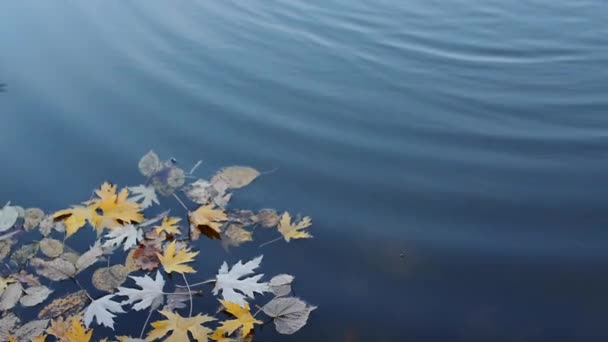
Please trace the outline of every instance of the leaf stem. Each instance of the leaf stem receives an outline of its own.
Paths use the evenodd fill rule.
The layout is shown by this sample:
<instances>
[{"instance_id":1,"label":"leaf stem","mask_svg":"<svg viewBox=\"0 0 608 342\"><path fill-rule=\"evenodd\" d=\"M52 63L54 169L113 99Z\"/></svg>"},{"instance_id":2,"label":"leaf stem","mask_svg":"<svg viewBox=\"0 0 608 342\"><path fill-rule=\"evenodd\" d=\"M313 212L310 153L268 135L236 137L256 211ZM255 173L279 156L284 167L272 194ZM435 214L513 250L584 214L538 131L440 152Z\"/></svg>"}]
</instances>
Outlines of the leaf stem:
<instances>
[{"instance_id":1,"label":"leaf stem","mask_svg":"<svg viewBox=\"0 0 608 342\"><path fill-rule=\"evenodd\" d=\"M201 282L192 284L188 286L187 285L189 284L183 285L176 284L176 285L174 286L179 287L185 288L184 287L188 288L200 285L216 282L216 279L211 279Z\"/></svg>"},{"instance_id":2,"label":"leaf stem","mask_svg":"<svg viewBox=\"0 0 608 342\"><path fill-rule=\"evenodd\" d=\"M176 195L178 194L172 193L173 197L177 200L186 211L189 211L188 207L185 204L179 197L179 196Z\"/></svg>"},{"instance_id":3,"label":"leaf stem","mask_svg":"<svg viewBox=\"0 0 608 342\"><path fill-rule=\"evenodd\" d=\"M190 306L189 317L192 317L193 307L193 298L191 290L187 280L185 274L182 273L182 276L187 287L190 301Z\"/></svg>"},{"instance_id":4,"label":"leaf stem","mask_svg":"<svg viewBox=\"0 0 608 342\"><path fill-rule=\"evenodd\" d=\"M278 237L278 238L271 240L260 245L259 248L261 248L272 243L279 241L283 238L282 237Z\"/></svg>"},{"instance_id":5,"label":"leaf stem","mask_svg":"<svg viewBox=\"0 0 608 342\"><path fill-rule=\"evenodd\" d=\"M145 330L153 312L153 311L154 310L150 309L145 322L144 323L141 330L139 338L142 339L144 334Z\"/></svg>"}]
</instances>

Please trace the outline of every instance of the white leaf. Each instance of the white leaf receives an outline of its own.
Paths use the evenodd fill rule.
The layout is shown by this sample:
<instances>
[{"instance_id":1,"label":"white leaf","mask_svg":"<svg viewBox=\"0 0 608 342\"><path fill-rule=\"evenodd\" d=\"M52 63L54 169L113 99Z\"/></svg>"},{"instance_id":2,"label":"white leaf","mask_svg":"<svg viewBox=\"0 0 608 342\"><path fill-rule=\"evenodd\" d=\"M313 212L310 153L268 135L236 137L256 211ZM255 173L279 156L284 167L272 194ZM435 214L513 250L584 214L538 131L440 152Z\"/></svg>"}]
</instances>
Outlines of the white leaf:
<instances>
[{"instance_id":1,"label":"white leaf","mask_svg":"<svg viewBox=\"0 0 608 342\"><path fill-rule=\"evenodd\" d=\"M67 279L75 275L76 273L76 269L74 265L70 262L61 258L54 259L49 261L37 258L30 259L30 265L35 268L36 273L49 279L55 281L59 281Z\"/></svg>"},{"instance_id":2,"label":"white leaf","mask_svg":"<svg viewBox=\"0 0 608 342\"><path fill-rule=\"evenodd\" d=\"M160 204L156 193L154 187L150 186L141 185L133 187L129 187L129 191L131 191L132 197L128 199L134 202L138 202L141 200L140 206L144 209L149 208L154 203L158 205Z\"/></svg>"},{"instance_id":3,"label":"white leaf","mask_svg":"<svg viewBox=\"0 0 608 342\"><path fill-rule=\"evenodd\" d=\"M121 303L115 302L110 300L116 295L110 294L93 301L87 308L84 313L83 318L85 324L88 329L94 318L95 318L99 325L103 325L110 328L114 331L114 322L113 318L117 316L113 313L126 313L122 308Z\"/></svg>"},{"instance_id":4,"label":"white leaf","mask_svg":"<svg viewBox=\"0 0 608 342\"><path fill-rule=\"evenodd\" d=\"M23 325L13 333L14 339L18 341L31 341L36 337L43 334L49 322L48 318L41 320L37 320L31 321Z\"/></svg>"},{"instance_id":5,"label":"white leaf","mask_svg":"<svg viewBox=\"0 0 608 342\"><path fill-rule=\"evenodd\" d=\"M6 231L12 227L16 222L19 217L19 212L16 207L10 206L10 202L0 209L0 232Z\"/></svg>"},{"instance_id":6,"label":"white leaf","mask_svg":"<svg viewBox=\"0 0 608 342\"><path fill-rule=\"evenodd\" d=\"M151 150L147 154L143 156L139 162L138 166L140 171L144 176L149 177L159 170L161 166L160 160L158 156L155 152Z\"/></svg>"},{"instance_id":7,"label":"white leaf","mask_svg":"<svg viewBox=\"0 0 608 342\"><path fill-rule=\"evenodd\" d=\"M275 296L280 297L288 295L291 291L291 285L295 279L293 276L286 274L282 274L274 277L270 280L269 285Z\"/></svg>"},{"instance_id":8,"label":"white leaf","mask_svg":"<svg viewBox=\"0 0 608 342\"><path fill-rule=\"evenodd\" d=\"M22 288L19 282L13 283L7 287L0 298L0 310L3 311L11 309L16 305L22 295Z\"/></svg>"},{"instance_id":9,"label":"white leaf","mask_svg":"<svg viewBox=\"0 0 608 342\"><path fill-rule=\"evenodd\" d=\"M274 318L275 327L280 334L292 334L296 332L306 325L310 312L317 308L314 306L310 306L300 299L293 297L289 297L285 298L276 298L265 305L262 309L266 315Z\"/></svg>"},{"instance_id":10,"label":"white leaf","mask_svg":"<svg viewBox=\"0 0 608 342\"><path fill-rule=\"evenodd\" d=\"M211 183L216 183L219 179L225 182L229 188L234 189L241 188L249 184L257 178L261 174L255 169L250 167L238 166L232 166L221 169L211 180Z\"/></svg>"},{"instance_id":11,"label":"white leaf","mask_svg":"<svg viewBox=\"0 0 608 342\"><path fill-rule=\"evenodd\" d=\"M143 232L135 227L134 225L127 225L119 228L111 229L105 236L108 240L103 245L104 248L110 248L118 246L122 243L123 245L123 250L126 251L137 244L141 240L143 239Z\"/></svg>"},{"instance_id":12,"label":"white leaf","mask_svg":"<svg viewBox=\"0 0 608 342\"><path fill-rule=\"evenodd\" d=\"M24 306L29 307L34 306L41 303L48 298L48 297L53 291L48 288L48 287L40 285L41 286L35 286L29 287L24 290L26 294L20 300L20 304Z\"/></svg>"},{"instance_id":13,"label":"white leaf","mask_svg":"<svg viewBox=\"0 0 608 342\"><path fill-rule=\"evenodd\" d=\"M140 289L129 288L123 287L119 287L116 295L121 296L127 296L128 300L122 302L121 305L137 303L133 307L134 310L139 311L150 307L152 311L156 309L164 302L163 288L165 284L165 281L160 272L156 272L156 278L154 279L146 275L142 277L130 276L135 282Z\"/></svg>"},{"instance_id":14,"label":"white leaf","mask_svg":"<svg viewBox=\"0 0 608 342\"><path fill-rule=\"evenodd\" d=\"M103 254L103 250L99 241L99 239L89 250L81 255L77 260L75 265L79 273L80 272L97 262Z\"/></svg>"},{"instance_id":15,"label":"white leaf","mask_svg":"<svg viewBox=\"0 0 608 342\"><path fill-rule=\"evenodd\" d=\"M241 279L246 276L254 274L254 270L259 266L264 256L260 256L244 264L240 261L229 270L225 261L218 272L214 289L212 294L217 295L221 289L224 300L236 303L242 306L245 302L245 296L253 299L255 292L262 294L265 292L272 292L268 283L256 283L264 274L256 275L252 277ZM241 291L236 292L235 290Z\"/></svg>"},{"instance_id":16,"label":"white leaf","mask_svg":"<svg viewBox=\"0 0 608 342\"><path fill-rule=\"evenodd\" d=\"M20 319L11 312L9 312L1 319L0 320L0 340L4 341L9 339L8 338L8 337L13 330L20 321Z\"/></svg>"}]
</instances>

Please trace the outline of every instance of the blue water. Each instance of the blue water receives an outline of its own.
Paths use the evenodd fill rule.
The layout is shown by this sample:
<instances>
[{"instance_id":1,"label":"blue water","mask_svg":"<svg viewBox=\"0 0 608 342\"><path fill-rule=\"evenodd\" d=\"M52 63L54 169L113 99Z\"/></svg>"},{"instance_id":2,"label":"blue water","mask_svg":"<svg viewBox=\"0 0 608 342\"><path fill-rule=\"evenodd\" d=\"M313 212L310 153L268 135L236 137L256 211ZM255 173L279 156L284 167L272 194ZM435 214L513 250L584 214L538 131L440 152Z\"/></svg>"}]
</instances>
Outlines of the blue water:
<instances>
[{"instance_id":1,"label":"blue water","mask_svg":"<svg viewBox=\"0 0 608 342\"><path fill-rule=\"evenodd\" d=\"M297 276L296 294L318 307L307 327L291 337L278 336L268 324L256 338L265 341L608 341L608 114L608 5L602 0L554 1L315 0L307 1L123 1L48 1L4 0L0 5L0 83L7 84L0 96L0 201L55 210L87 198L91 190L106 179L125 186L140 183L136 161L151 148L187 167L202 158L201 176L209 175L221 166L242 164L273 171L236 195L232 206L257 209L269 206L313 216L314 240L245 247L225 253L216 242L202 241L201 249L206 256L199 266L200 278L207 279L225 259L232 262L264 254L263 272L268 275L287 272ZM121 328L136 334L138 326ZM167 206L180 209L167 198Z\"/></svg>"}]
</instances>

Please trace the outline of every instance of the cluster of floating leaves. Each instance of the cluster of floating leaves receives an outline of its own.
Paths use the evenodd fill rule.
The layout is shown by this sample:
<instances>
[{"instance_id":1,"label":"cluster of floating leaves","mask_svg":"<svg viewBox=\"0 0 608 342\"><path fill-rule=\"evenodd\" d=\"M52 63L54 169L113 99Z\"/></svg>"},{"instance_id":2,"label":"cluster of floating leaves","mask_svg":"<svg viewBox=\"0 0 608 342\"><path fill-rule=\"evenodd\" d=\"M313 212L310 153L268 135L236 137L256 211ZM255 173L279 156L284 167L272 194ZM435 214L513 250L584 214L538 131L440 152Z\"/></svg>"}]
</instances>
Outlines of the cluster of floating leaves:
<instances>
[{"instance_id":1,"label":"cluster of floating leaves","mask_svg":"<svg viewBox=\"0 0 608 342\"><path fill-rule=\"evenodd\" d=\"M43 341L80 342L93 341L189 341L252 341L256 325L262 324L261 312L273 321L277 331L282 334L293 334L304 326L315 307L292 295L293 275L281 274L265 282L256 271L261 265L263 257L259 256L247 262L240 261L231 266L224 262L214 277L204 282L189 284L185 274L196 273L195 262L201 252L195 250L195 241L204 236L221 241L225 248L234 247L253 240L253 226L275 228L285 242L312 237L306 229L312 224L309 217L293 220L289 213L279 214L270 208L257 211L226 209L234 190L248 185L261 174L251 167L234 166L221 169L210 180L199 179L186 185L199 163L187 174L171 160L164 162L151 150L139 163L140 172L148 179L143 185L121 188L105 182L89 200L48 215L38 208L25 209L8 203L0 209L0 260L9 258L4 276L0 277L0 341ZM126 314L129 310L148 311L148 319L143 325L140 336L99 336L94 327L99 325L120 332L117 316ZM147 219L143 211L160 203L158 195L175 197L188 213L182 217L171 216L168 211ZM218 308L216 315L195 312L193 300L203 286L210 286ZM87 225L97 230L97 238L83 254L69 247L70 238ZM108 294L94 299L81 283L85 281L81 272L95 268L90 281L95 288ZM55 290L63 281L71 281L82 290L59 297L53 296ZM23 323L16 313L22 313L24 308L36 308L38 319ZM252 313L250 304L260 295L270 293L272 298ZM110 265L110 257L117 249L128 253L124 262ZM17 237L37 233L41 235L33 242L19 244ZM198 208L191 210L179 196L182 192ZM155 313L161 319L148 323Z\"/></svg>"}]
</instances>

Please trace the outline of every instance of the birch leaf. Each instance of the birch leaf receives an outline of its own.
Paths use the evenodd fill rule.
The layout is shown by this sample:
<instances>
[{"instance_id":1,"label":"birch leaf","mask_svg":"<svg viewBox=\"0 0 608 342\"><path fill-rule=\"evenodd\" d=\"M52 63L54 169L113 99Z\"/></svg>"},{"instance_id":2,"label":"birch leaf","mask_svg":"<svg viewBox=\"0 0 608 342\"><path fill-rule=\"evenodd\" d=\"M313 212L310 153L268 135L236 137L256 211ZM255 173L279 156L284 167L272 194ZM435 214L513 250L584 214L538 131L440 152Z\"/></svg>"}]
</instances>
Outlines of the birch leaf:
<instances>
[{"instance_id":1,"label":"birch leaf","mask_svg":"<svg viewBox=\"0 0 608 342\"><path fill-rule=\"evenodd\" d=\"M11 283L15 282L15 279L12 277L10 276L5 278L1 277L0 278L0 296L8 286Z\"/></svg>"},{"instance_id":2,"label":"birch leaf","mask_svg":"<svg viewBox=\"0 0 608 342\"><path fill-rule=\"evenodd\" d=\"M108 292L112 292L126 281L128 274L128 269L123 265L119 264L109 267L103 267L95 270L92 277L92 283L95 288L99 290Z\"/></svg>"},{"instance_id":3,"label":"birch leaf","mask_svg":"<svg viewBox=\"0 0 608 342\"><path fill-rule=\"evenodd\" d=\"M216 320L215 318L205 315L199 314L193 317L183 317L178 314L167 311L161 311L159 312L168 319L164 320L161 320L150 323L153 329L147 336L146 340L151 341L162 338L169 333L169 336L163 341L168 342L177 342L190 341L189 332L196 341L201 342L207 342L208 335L213 331L201 324Z\"/></svg>"},{"instance_id":4,"label":"birch leaf","mask_svg":"<svg viewBox=\"0 0 608 342\"><path fill-rule=\"evenodd\" d=\"M132 225L127 225L122 227L111 229L105 236L105 238L108 239L103 245L104 248L116 247L122 244L123 246L123 250L126 251L137 244L137 242L143 239L143 232L139 229Z\"/></svg>"},{"instance_id":5,"label":"birch leaf","mask_svg":"<svg viewBox=\"0 0 608 342\"><path fill-rule=\"evenodd\" d=\"M155 173L161 168L161 162L159 156L155 152L151 150L147 154L143 156L139 162L138 167L141 174L146 177L150 177Z\"/></svg>"},{"instance_id":6,"label":"birch leaf","mask_svg":"<svg viewBox=\"0 0 608 342\"><path fill-rule=\"evenodd\" d=\"M103 254L103 250L101 246L99 239L89 250L81 255L77 260L75 264L78 272L82 272L85 269L96 263Z\"/></svg>"},{"instance_id":7,"label":"birch leaf","mask_svg":"<svg viewBox=\"0 0 608 342\"><path fill-rule=\"evenodd\" d=\"M25 210L24 217L24 221L23 228L27 231L29 231L35 228L40 224L44 217L44 213L41 209L37 208L29 208Z\"/></svg>"},{"instance_id":8,"label":"birch leaf","mask_svg":"<svg viewBox=\"0 0 608 342\"><path fill-rule=\"evenodd\" d=\"M150 207L154 204L159 205L160 203L157 196L155 189L151 186L140 185L133 187L129 187L129 190L132 194L131 198L128 199L133 202L139 202L142 209L146 209Z\"/></svg>"},{"instance_id":9,"label":"birch leaf","mask_svg":"<svg viewBox=\"0 0 608 342\"><path fill-rule=\"evenodd\" d=\"M38 336L43 334L49 322L48 318L41 320L37 320L31 321L23 325L13 333L14 338L18 341L32 341Z\"/></svg>"},{"instance_id":10,"label":"birch leaf","mask_svg":"<svg viewBox=\"0 0 608 342\"><path fill-rule=\"evenodd\" d=\"M303 218L298 222L291 223L291 217L289 213L285 212L281 217L278 228L278 230L283 236L286 242L288 242L292 239L312 238L312 235L307 232L302 230L312 225L311 220L308 216Z\"/></svg>"},{"instance_id":11,"label":"birch leaf","mask_svg":"<svg viewBox=\"0 0 608 342\"><path fill-rule=\"evenodd\" d=\"M111 328L114 331L114 319L116 313L125 313L120 303L110 300L116 295L110 294L93 301L87 308L84 313L83 318L86 328L88 329L94 318L100 326L101 325Z\"/></svg>"},{"instance_id":12,"label":"birch leaf","mask_svg":"<svg viewBox=\"0 0 608 342\"><path fill-rule=\"evenodd\" d=\"M54 300L40 311L38 314L38 318L53 318L64 315L68 316L82 310L89 300L85 290L81 290L74 293L72 293Z\"/></svg>"},{"instance_id":13,"label":"birch leaf","mask_svg":"<svg viewBox=\"0 0 608 342\"><path fill-rule=\"evenodd\" d=\"M265 314L273 318L276 330L282 334L292 334L296 332L306 325L310 313L317 308L313 306L310 306L300 299L293 297L288 297L286 298L278 298L274 299L262 308Z\"/></svg>"},{"instance_id":14,"label":"birch leaf","mask_svg":"<svg viewBox=\"0 0 608 342\"><path fill-rule=\"evenodd\" d=\"M236 317L236 319L226 321L222 322L219 328L225 331L230 335L235 331L241 327L241 336L244 337L246 336L253 330L254 324L262 324L263 322L255 319L250 312L249 305L247 304L242 305L235 303L227 301L220 301L226 310L226 311Z\"/></svg>"},{"instance_id":15,"label":"birch leaf","mask_svg":"<svg viewBox=\"0 0 608 342\"><path fill-rule=\"evenodd\" d=\"M37 305L45 301L48 297L53 291L48 288L48 287L40 285L41 286L35 286L29 287L24 290L26 294L20 298L20 303L22 306L29 307Z\"/></svg>"},{"instance_id":16,"label":"birch leaf","mask_svg":"<svg viewBox=\"0 0 608 342\"><path fill-rule=\"evenodd\" d=\"M30 264L35 268L36 273L49 279L55 281L59 281L64 280L70 278L76 274L76 267L71 263L61 258L58 258L48 261L38 258L34 258L30 260Z\"/></svg>"},{"instance_id":17,"label":"birch leaf","mask_svg":"<svg viewBox=\"0 0 608 342\"><path fill-rule=\"evenodd\" d=\"M270 280L269 285L272 291L276 297L280 297L285 296L291 293L291 285L295 279L293 276L286 274L282 274L274 277Z\"/></svg>"},{"instance_id":18,"label":"birch leaf","mask_svg":"<svg viewBox=\"0 0 608 342\"><path fill-rule=\"evenodd\" d=\"M250 167L238 166L232 166L221 169L211 180L211 183L217 182L218 180L222 180L227 184L229 188L233 189L237 189L246 186L255 180L260 174L256 169Z\"/></svg>"},{"instance_id":19,"label":"birch leaf","mask_svg":"<svg viewBox=\"0 0 608 342\"><path fill-rule=\"evenodd\" d=\"M5 311L13 308L17 303L22 296L23 290L20 283L11 283L5 290L0 297L0 311Z\"/></svg>"},{"instance_id":20,"label":"birch leaf","mask_svg":"<svg viewBox=\"0 0 608 342\"><path fill-rule=\"evenodd\" d=\"M15 207L11 206L9 201L4 207L0 209L0 232L5 231L13 227L19 217L19 212Z\"/></svg>"},{"instance_id":21,"label":"birch leaf","mask_svg":"<svg viewBox=\"0 0 608 342\"><path fill-rule=\"evenodd\" d=\"M59 256L63 253L64 247L63 243L58 240L49 238L45 238L40 241L39 246L40 249L43 254L51 258L54 258Z\"/></svg>"},{"instance_id":22,"label":"birch leaf","mask_svg":"<svg viewBox=\"0 0 608 342\"><path fill-rule=\"evenodd\" d=\"M272 291L267 283L258 283L258 280L264 275L261 274L242 279L241 278L254 274L254 270L260 266L263 256L260 256L244 264L240 261L229 270L227 263L225 261L217 273L215 286L212 294L217 295L221 290L224 300L242 305L245 305L245 296L254 299L254 293L264 294L262 293Z\"/></svg>"},{"instance_id":23,"label":"birch leaf","mask_svg":"<svg viewBox=\"0 0 608 342\"><path fill-rule=\"evenodd\" d=\"M116 295L128 297L128 300L122 302L120 305L133 304L133 310L139 311L148 308L154 310L161 306L164 300L163 290L165 283L165 281L160 272L156 272L156 278L154 279L146 275L142 277L132 276L129 277L134 280L137 286L142 289L139 289L123 287L119 287Z\"/></svg>"}]
</instances>

